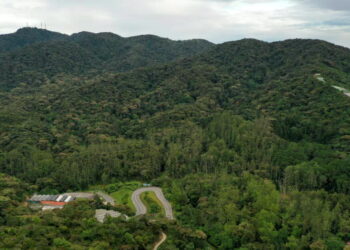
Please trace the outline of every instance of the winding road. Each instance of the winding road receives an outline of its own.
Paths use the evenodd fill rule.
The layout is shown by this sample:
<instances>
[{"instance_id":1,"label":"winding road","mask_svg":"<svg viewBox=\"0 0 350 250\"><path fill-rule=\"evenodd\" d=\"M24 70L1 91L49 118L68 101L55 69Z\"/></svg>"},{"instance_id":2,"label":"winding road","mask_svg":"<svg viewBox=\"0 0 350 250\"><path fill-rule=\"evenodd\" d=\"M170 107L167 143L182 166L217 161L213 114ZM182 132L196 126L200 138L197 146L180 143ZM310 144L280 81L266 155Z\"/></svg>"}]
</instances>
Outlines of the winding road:
<instances>
[{"instance_id":1,"label":"winding road","mask_svg":"<svg viewBox=\"0 0 350 250\"><path fill-rule=\"evenodd\" d=\"M161 232L161 237L159 241L157 242L153 248L153 250L157 250L162 243L166 240L167 236L164 232Z\"/></svg>"},{"instance_id":2,"label":"winding road","mask_svg":"<svg viewBox=\"0 0 350 250\"><path fill-rule=\"evenodd\" d=\"M159 200L162 204L164 208L166 218L167 218L173 221L174 217L171 205L165 197L163 193L161 188L157 187L143 187L145 188L140 188L134 191L131 198L134 205L136 209L136 216L138 215L142 215L147 213L147 209L145 205L143 203L140 197L142 193L147 192L154 192ZM161 244L163 244L167 237L167 235L163 232L161 232L161 236L159 241L154 245L153 250L157 250Z\"/></svg>"},{"instance_id":3,"label":"winding road","mask_svg":"<svg viewBox=\"0 0 350 250\"><path fill-rule=\"evenodd\" d=\"M140 188L134 191L131 198L134 205L136 209L136 216L139 215L145 214L147 213L147 209L145 205L142 202L140 195L145 192L154 192L159 200L162 204L164 208L166 218L173 220L174 218L172 208L170 204L165 197L163 193L161 188L157 187L143 187L145 188Z\"/></svg>"},{"instance_id":4,"label":"winding road","mask_svg":"<svg viewBox=\"0 0 350 250\"><path fill-rule=\"evenodd\" d=\"M164 208L166 218L167 218L173 221L174 217L171 205L165 197L163 193L161 188L157 187L145 187L137 189L133 192L131 198L134 205L136 209L136 213L135 216L142 215L147 213L147 208L143 203L140 197L142 193L147 192L154 192L156 196L159 200ZM115 211L102 209L97 209L95 216L98 221L102 223L107 215L114 217L118 217L122 215L121 213ZM113 198L107 194L99 191L95 193L105 200L105 204L115 205L115 202ZM163 232L161 233L159 241L154 244L153 250L157 250L162 243L167 239L167 235ZM126 219L129 218L125 215ZM80 193L77 193L77 197L78 195Z\"/></svg>"}]
</instances>

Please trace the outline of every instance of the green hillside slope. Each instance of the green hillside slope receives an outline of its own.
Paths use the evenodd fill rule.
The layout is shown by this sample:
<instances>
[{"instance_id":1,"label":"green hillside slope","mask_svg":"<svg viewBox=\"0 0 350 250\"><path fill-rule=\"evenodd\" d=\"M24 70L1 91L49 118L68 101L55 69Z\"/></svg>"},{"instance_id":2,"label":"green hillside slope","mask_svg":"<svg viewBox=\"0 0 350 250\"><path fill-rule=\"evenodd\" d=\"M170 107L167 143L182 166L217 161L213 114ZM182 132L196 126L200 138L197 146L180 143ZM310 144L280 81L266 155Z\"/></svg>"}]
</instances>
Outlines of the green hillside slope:
<instances>
[{"instance_id":1,"label":"green hillside slope","mask_svg":"<svg viewBox=\"0 0 350 250\"><path fill-rule=\"evenodd\" d=\"M88 189L90 185L136 180L163 187L175 210L178 225L165 222L157 227L167 230L169 237L164 246L170 249L201 249L209 243L217 249L342 249L350 239L348 200L350 193L350 97L338 89L350 89L350 50L319 40L289 40L271 43L248 39L216 45L201 40L173 41L149 35L125 38L109 33L96 34L83 32L71 36L61 41L51 41L32 45L0 55L0 86L0 171L35 185L38 191L62 192ZM68 230L65 234L55 231L55 237L66 238L65 244L86 245L95 241L98 235L82 238ZM147 248L154 240L156 230L147 231L143 225L151 222L139 220L136 225L150 234L142 247ZM82 213L85 221L96 204L84 204L86 213ZM80 211L77 207L66 207L70 215ZM57 219L67 218L64 214L56 213ZM128 245L141 246L131 239ZM76 231L85 226L77 223ZM120 244L107 241L112 247ZM121 228L130 229L129 223Z\"/></svg>"},{"instance_id":2,"label":"green hillside slope","mask_svg":"<svg viewBox=\"0 0 350 250\"><path fill-rule=\"evenodd\" d=\"M93 75L104 72L119 72L128 71L136 68L154 65L197 54L210 48L213 44L204 40L175 41L155 36L142 36L127 38L123 38L117 35L110 33L96 33L83 32L68 36L44 30L38 29L25 28L20 30L13 34L0 36L0 88L4 90L12 89L22 83L33 85L39 85L43 83L45 78L61 73L70 74L81 76L86 74Z\"/></svg>"},{"instance_id":3,"label":"green hillside slope","mask_svg":"<svg viewBox=\"0 0 350 250\"><path fill-rule=\"evenodd\" d=\"M28 46L36 43L45 42L56 40L64 40L67 36L59 33L41 29L35 28L22 28L11 34L0 35L0 53L8 52Z\"/></svg>"},{"instance_id":4,"label":"green hillside slope","mask_svg":"<svg viewBox=\"0 0 350 250\"><path fill-rule=\"evenodd\" d=\"M144 136L144 131L150 127L167 126L167 120L159 123L163 116L181 107L198 119L203 115L197 111L190 112L200 107L210 114L222 110L229 110L248 119L252 119L262 116L271 117L277 135L292 141L306 140L330 145L348 151L349 147L349 98L331 86L334 85L346 86L350 79L345 68L350 59L348 50L318 41L286 41L291 48L286 48L284 53L288 53L298 44L314 43L315 47L320 46L316 52L309 52L306 48L298 49L306 52L302 54L295 51L296 56L286 55L276 64L277 57L284 43L270 44L252 40L243 40L216 46L213 50L201 55L162 66L143 69L121 74L103 74L90 79L74 78L65 75L47 80L46 84L37 89L24 85L15 92L5 95L9 98L14 98L17 102L9 101L18 108L35 113L67 133L79 132L79 141L86 141L87 135L92 133L91 129L102 122L108 127L114 128L104 132L108 135L119 136ZM61 57L64 61L55 60L61 67L62 72L67 68L79 71L79 67L74 67L74 56L83 58L85 54L75 50L76 54ZM334 53L328 53L322 46L328 46L336 51L343 50L339 59L334 57ZM66 116L74 120L74 129L69 129ZM327 81L322 82L315 78L315 73L321 73ZM87 60L83 60L85 67L93 67L93 63ZM168 122L188 118L174 116ZM131 123L138 127L136 132ZM38 65L42 62L38 60ZM45 67L44 63L40 66Z\"/></svg>"}]
</instances>

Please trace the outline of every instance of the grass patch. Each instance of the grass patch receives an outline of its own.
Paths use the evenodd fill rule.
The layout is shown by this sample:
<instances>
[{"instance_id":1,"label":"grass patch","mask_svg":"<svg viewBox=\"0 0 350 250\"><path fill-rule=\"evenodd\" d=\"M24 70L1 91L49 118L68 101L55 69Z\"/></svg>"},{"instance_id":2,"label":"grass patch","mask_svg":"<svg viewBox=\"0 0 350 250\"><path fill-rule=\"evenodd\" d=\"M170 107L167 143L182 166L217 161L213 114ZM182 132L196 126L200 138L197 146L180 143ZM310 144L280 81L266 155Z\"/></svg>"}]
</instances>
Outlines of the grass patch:
<instances>
[{"instance_id":1,"label":"grass patch","mask_svg":"<svg viewBox=\"0 0 350 250\"><path fill-rule=\"evenodd\" d=\"M136 210L131 200L131 196L134 190L129 189L125 188L123 188L119 190L110 194L115 200L117 204L127 205L134 213Z\"/></svg>"},{"instance_id":2,"label":"grass patch","mask_svg":"<svg viewBox=\"0 0 350 250\"><path fill-rule=\"evenodd\" d=\"M157 197L154 192L145 192L141 194L140 198L147 208L147 213L152 214L157 214L163 216L165 216L165 212L163 207L162 204Z\"/></svg>"},{"instance_id":3,"label":"grass patch","mask_svg":"<svg viewBox=\"0 0 350 250\"><path fill-rule=\"evenodd\" d=\"M133 191L142 186L142 183L137 181L130 181L128 182L119 182L111 184L103 185L94 185L89 187L88 191L93 192L98 191L102 191L108 194L112 197L113 197L116 203L116 204L128 206L133 212L137 212L131 200L131 196Z\"/></svg>"},{"instance_id":4,"label":"grass patch","mask_svg":"<svg viewBox=\"0 0 350 250\"><path fill-rule=\"evenodd\" d=\"M104 191L112 196L115 200L116 204L126 205L127 206L134 212L136 212L136 210L132 202L131 197L132 193L138 188L142 186L141 182L135 181L131 181L129 182L120 182L112 184L106 185L103 190Z\"/></svg>"}]
</instances>

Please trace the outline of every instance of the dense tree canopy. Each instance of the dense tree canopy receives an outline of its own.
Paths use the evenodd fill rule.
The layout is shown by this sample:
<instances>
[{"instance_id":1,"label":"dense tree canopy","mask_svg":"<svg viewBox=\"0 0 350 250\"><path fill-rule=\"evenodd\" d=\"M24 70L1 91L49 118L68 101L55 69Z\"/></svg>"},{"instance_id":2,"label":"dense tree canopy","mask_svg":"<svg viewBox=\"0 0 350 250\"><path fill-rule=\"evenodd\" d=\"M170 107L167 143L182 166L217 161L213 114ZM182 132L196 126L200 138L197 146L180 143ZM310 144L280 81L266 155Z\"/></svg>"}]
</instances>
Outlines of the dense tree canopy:
<instances>
[{"instance_id":1,"label":"dense tree canopy","mask_svg":"<svg viewBox=\"0 0 350 250\"><path fill-rule=\"evenodd\" d=\"M332 85L350 89L350 53L348 49L317 40L289 40L272 44L250 39L216 45L201 40L173 41L152 36L125 38L109 33L96 34L84 32L69 36L38 30L24 29L14 34L0 37L0 168L0 190L0 244L0 248L30 248L44 246L56 249L106 249L110 248L131 249L149 249L163 230L169 234L163 249L204 249L211 246L220 249L342 249L350 239L350 154L350 99ZM111 219L101 225L91 217L93 211L102 205L97 201L72 203L61 211L38 213L20 203L32 192L52 193L86 189L95 184L109 184L131 180L138 180L162 186L176 210L177 222L160 221L145 217L129 221ZM42 231L49 234L45 239L40 236Z\"/></svg>"}]
</instances>

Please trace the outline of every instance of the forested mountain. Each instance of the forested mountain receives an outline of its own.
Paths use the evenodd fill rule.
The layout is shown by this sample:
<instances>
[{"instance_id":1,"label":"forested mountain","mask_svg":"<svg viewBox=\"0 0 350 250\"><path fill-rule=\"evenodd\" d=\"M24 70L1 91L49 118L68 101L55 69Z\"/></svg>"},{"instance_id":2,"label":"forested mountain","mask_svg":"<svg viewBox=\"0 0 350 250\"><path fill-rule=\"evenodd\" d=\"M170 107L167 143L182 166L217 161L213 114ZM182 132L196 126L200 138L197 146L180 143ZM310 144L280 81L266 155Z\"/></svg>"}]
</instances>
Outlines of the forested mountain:
<instances>
[{"instance_id":1,"label":"forested mountain","mask_svg":"<svg viewBox=\"0 0 350 250\"><path fill-rule=\"evenodd\" d=\"M76 75L94 75L104 72L119 72L131 70L138 67L142 67L159 64L183 57L194 55L207 49L214 45L207 41L201 40L175 41L155 36L148 35L125 38L119 36L111 33L96 33L82 32L69 36L41 29L31 28L23 28L13 34L0 36L0 88L6 90L12 89L20 84L24 83L32 85L38 85L42 84L49 78L61 73Z\"/></svg>"},{"instance_id":2,"label":"forested mountain","mask_svg":"<svg viewBox=\"0 0 350 250\"><path fill-rule=\"evenodd\" d=\"M42 29L32 28L22 28L11 34L0 35L0 53L4 53L25 47L36 43L45 42L56 40L63 40L67 38L67 36L63 34Z\"/></svg>"},{"instance_id":3,"label":"forested mountain","mask_svg":"<svg viewBox=\"0 0 350 250\"><path fill-rule=\"evenodd\" d=\"M189 241L188 249L202 248L206 242L219 249L342 249L350 239L350 212L349 207L350 183L350 98L333 86L350 89L350 50L319 40L289 40L271 43L248 39L216 45L200 40L177 42L153 36L125 38L109 33L96 34L84 32L49 41L37 43L1 54L0 69L0 171L34 185L35 190L53 193L85 189L94 184L105 184L136 179L154 183L168 190L170 200L175 207L181 233L186 231L184 227L202 231L207 236L194 239L185 238L186 233L174 235L174 240L168 249L185 249L184 241ZM57 232L56 236L78 245L93 242L93 238L76 238L74 232L64 234ZM98 205L85 203L87 212ZM150 233L144 246L155 240ZM9 217L3 224L13 226ZM137 226L147 231L141 221ZM168 230L176 231L174 227L169 226ZM55 214L58 219L64 214Z\"/></svg>"}]
</instances>

